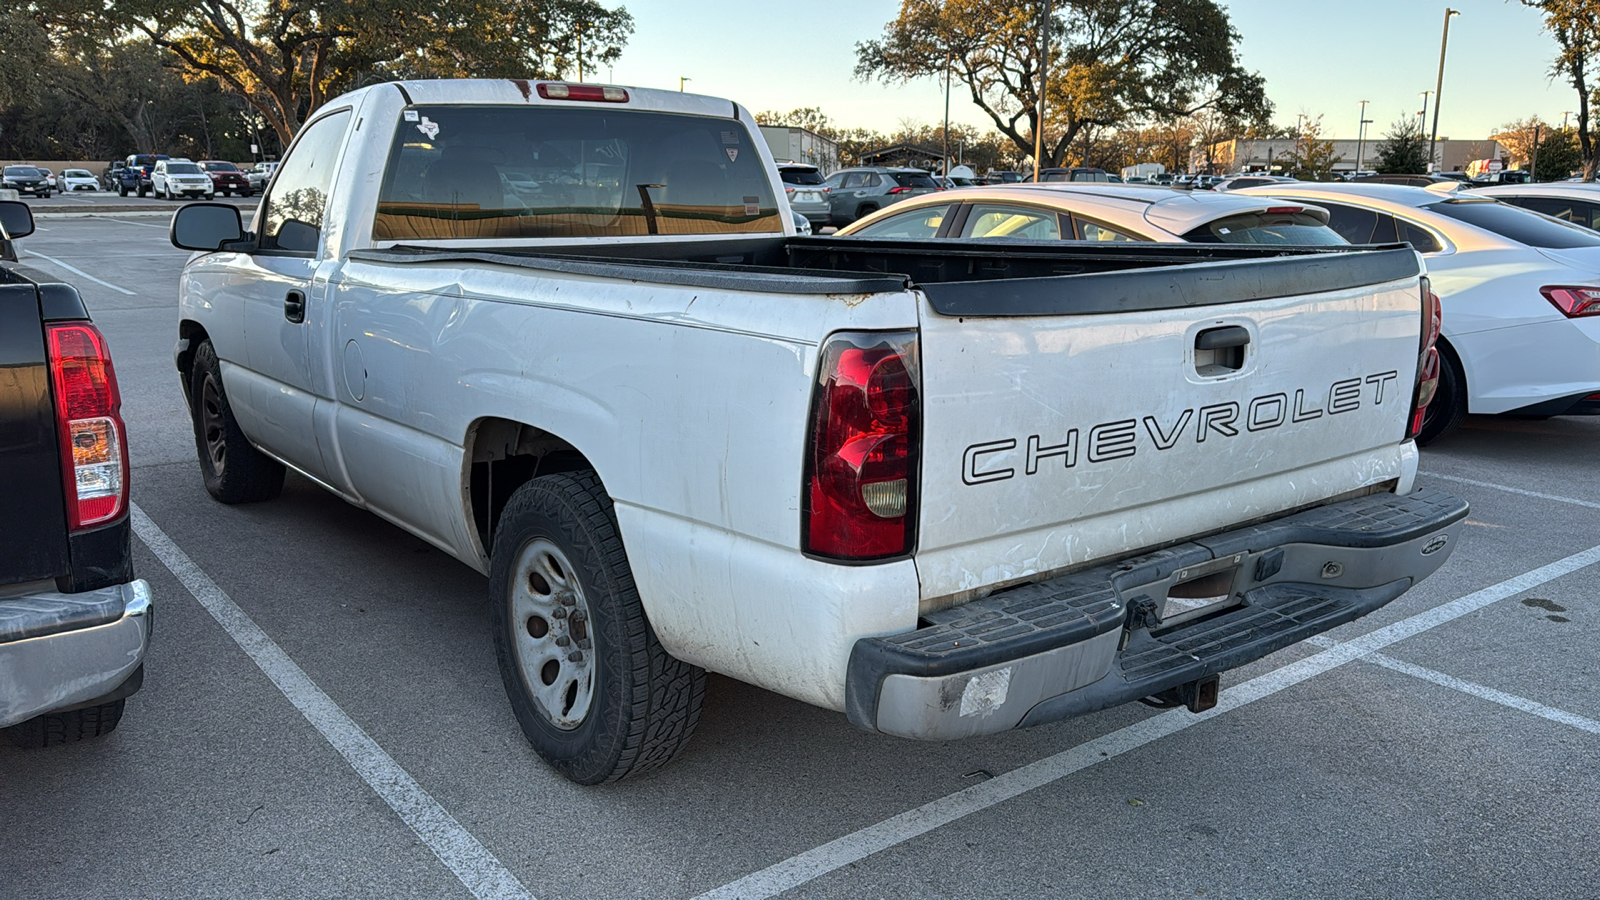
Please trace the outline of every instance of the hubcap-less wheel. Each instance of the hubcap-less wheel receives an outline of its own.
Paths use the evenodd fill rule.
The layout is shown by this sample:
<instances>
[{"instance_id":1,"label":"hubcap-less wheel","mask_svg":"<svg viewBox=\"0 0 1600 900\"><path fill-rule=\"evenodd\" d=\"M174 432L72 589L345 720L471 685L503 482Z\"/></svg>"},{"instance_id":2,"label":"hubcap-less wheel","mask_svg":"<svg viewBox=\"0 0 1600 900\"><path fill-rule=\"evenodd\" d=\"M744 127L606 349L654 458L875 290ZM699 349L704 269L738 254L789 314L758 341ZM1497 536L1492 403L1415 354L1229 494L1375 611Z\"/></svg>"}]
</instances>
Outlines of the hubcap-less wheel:
<instances>
[{"instance_id":1,"label":"hubcap-less wheel","mask_svg":"<svg viewBox=\"0 0 1600 900\"><path fill-rule=\"evenodd\" d=\"M590 611L569 559L555 543L538 537L523 548L517 560L510 588L515 638L513 648L527 688L551 724L563 730L573 730L583 723L593 700L595 679L594 656L589 629Z\"/></svg>"},{"instance_id":2,"label":"hubcap-less wheel","mask_svg":"<svg viewBox=\"0 0 1600 900\"><path fill-rule=\"evenodd\" d=\"M214 378L208 376L203 380L201 395L201 422L206 451L214 473L219 480L224 476L226 469L226 443L221 398Z\"/></svg>"}]
</instances>

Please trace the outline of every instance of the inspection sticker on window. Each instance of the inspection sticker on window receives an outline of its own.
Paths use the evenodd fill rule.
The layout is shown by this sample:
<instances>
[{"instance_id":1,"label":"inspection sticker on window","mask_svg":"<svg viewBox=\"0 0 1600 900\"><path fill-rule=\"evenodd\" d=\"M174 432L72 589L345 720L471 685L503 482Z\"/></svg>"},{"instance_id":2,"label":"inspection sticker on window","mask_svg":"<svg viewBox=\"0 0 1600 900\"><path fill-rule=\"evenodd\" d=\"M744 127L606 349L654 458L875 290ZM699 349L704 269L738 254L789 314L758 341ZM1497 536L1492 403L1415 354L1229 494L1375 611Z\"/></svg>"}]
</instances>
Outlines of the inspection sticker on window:
<instances>
[{"instance_id":1,"label":"inspection sticker on window","mask_svg":"<svg viewBox=\"0 0 1600 900\"><path fill-rule=\"evenodd\" d=\"M417 122L419 119L419 111L412 109L403 110L403 119L407 122Z\"/></svg>"},{"instance_id":2,"label":"inspection sticker on window","mask_svg":"<svg viewBox=\"0 0 1600 900\"><path fill-rule=\"evenodd\" d=\"M730 131L721 131L721 140L723 144L735 144L739 143L739 139L737 133Z\"/></svg>"},{"instance_id":3,"label":"inspection sticker on window","mask_svg":"<svg viewBox=\"0 0 1600 900\"><path fill-rule=\"evenodd\" d=\"M744 212L746 216L756 216L760 214L760 198L756 196L743 196Z\"/></svg>"}]
</instances>

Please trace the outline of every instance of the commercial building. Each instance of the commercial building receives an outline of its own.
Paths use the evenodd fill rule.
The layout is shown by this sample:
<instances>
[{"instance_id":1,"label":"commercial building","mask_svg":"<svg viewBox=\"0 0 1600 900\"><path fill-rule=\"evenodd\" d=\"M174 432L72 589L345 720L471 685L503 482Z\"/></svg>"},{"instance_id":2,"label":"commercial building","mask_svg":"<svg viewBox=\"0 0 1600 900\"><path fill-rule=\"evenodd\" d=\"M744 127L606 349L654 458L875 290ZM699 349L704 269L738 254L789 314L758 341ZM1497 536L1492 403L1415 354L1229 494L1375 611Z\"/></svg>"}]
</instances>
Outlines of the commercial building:
<instances>
[{"instance_id":1,"label":"commercial building","mask_svg":"<svg viewBox=\"0 0 1600 900\"><path fill-rule=\"evenodd\" d=\"M1190 171L1197 173L1230 174L1246 171L1279 172L1284 158L1295 151L1295 139L1251 140L1239 139L1216 145L1209 159L1206 146L1198 146L1191 152ZM1438 171L1464 171L1472 160L1501 158L1510 154L1500 143L1491 139L1457 140L1440 138L1435 155ZM1356 171L1358 149L1360 153L1360 169L1371 170L1375 168L1382 137L1359 142L1354 139L1333 139L1335 162L1333 172L1341 173Z\"/></svg>"},{"instance_id":2,"label":"commercial building","mask_svg":"<svg viewBox=\"0 0 1600 900\"><path fill-rule=\"evenodd\" d=\"M760 130L775 160L780 163L791 162L818 166L825 175L840 168L839 147L837 142L807 129L796 127L762 125Z\"/></svg>"}]
</instances>

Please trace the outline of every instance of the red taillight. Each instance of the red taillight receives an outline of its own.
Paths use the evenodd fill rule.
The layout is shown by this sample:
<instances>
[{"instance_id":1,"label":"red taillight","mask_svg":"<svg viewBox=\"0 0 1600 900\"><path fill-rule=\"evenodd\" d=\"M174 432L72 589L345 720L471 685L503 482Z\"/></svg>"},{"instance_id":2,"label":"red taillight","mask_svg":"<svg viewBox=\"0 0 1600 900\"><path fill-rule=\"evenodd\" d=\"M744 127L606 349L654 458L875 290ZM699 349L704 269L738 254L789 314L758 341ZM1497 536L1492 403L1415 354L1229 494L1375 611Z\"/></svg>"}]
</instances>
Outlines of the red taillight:
<instances>
[{"instance_id":1,"label":"red taillight","mask_svg":"<svg viewBox=\"0 0 1600 900\"><path fill-rule=\"evenodd\" d=\"M1548 286L1540 289L1543 296L1569 318L1573 318L1600 315L1600 288L1577 286L1564 287L1558 286Z\"/></svg>"},{"instance_id":2,"label":"red taillight","mask_svg":"<svg viewBox=\"0 0 1600 900\"><path fill-rule=\"evenodd\" d=\"M892 188L887 192L890 194L898 194L911 192L912 188L901 186L903 187L896 187Z\"/></svg>"},{"instance_id":3,"label":"red taillight","mask_svg":"<svg viewBox=\"0 0 1600 900\"><path fill-rule=\"evenodd\" d=\"M1421 279L1422 305L1422 323L1420 339L1420 349L1412 412L1407 434L1407 439L1414 439L1420 432L1424 423L1426 410L1436 394L1440 370L1439 352L1436 346L1442 327L1442 307L1439 296L1431 290L1431 282L1426 276Z\"/></svg>"},{"instance_id":4,"label":"red taillight","mask_svg":"<svg viewBox=\"0 0 1600 900\"><path fill-rule=\"evenodd\" d=\"M537 92L543 99L600 102L613 102L624 103L629 101L628 92L623 88L595 85L546 82L537 84Z\"/></svg>"},{"instance_id":5,"label":"red taillight","mask_svg":"<svg viewBox=\"0 0 1600 900\"><path fill-rule=\"evenodd\" d=\"M1299 206L1281 206L1277 207L1269 207L1265 212L1268 214L1296 214L1304 212L1304 208Z\"/></svg>"},{"instance_id":6,"label":"red taillight","mask_svg":"<svg viewBox=\"0 0 1600 900\"><path fill-rule=\"evenodd\" d=\"M918 460L920 455L920 407L916 336L911 333L877 334L836 334L824 348L819 365L819 382L814 402L807 459L802 544L807 553L838 559L867 560L904 556L913 549Z\"/></svg>"},{"instance_id":7,"label":"red taillight","mask_svg":"<svg viewBox=\"0 0 1600 900\"><path fill-rule=\"evenodd\" d=\"M77 322L47 326L50 364L70 528L78 530L117 518L126 510L128 471L125 427L120 415L120 397L112 363L102 334L89 322Z\"/></svg>"},{"instance_id":8,"label":"red taillight","mask_svg":"<svg viewBox=\"0 0 1600 900\"><path fill-rule=\"evenodd\" d=\"M796 190L794 187L787 187L786 185L785 189L786 195L792 196Z\"/></svg>"}]
</instances>

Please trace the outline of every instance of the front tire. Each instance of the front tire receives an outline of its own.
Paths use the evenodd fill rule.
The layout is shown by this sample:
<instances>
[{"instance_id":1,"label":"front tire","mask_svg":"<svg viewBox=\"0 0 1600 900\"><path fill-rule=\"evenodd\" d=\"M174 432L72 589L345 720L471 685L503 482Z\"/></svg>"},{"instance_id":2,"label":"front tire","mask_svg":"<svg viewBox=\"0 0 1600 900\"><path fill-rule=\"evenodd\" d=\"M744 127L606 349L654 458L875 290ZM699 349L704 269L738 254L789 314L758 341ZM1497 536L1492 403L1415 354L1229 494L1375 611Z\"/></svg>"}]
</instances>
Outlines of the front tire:
<instances>
[{"instance_id":1,"label":"front tire","mask_svg":"<svg viewBox=\"0 0 1600 900\"><path fill-rule=\"evenodd\" d=\"M548 475L523 484L510 498L500 516L491 559L490 595L497 657L511 706L530 744L542 758L565 777L580 784L599 784L650 771L668 763L687 743L697 723L705 691L705 671L673 658L661 647L645 615L616 526L612 504L595 472Z\"/></svg>"},{"instance_id":2,"label":"front tire","mask_svg":"<svg viewBox=\"0 0 1600 900\"><path fill-rule=\"evenodd\" d=\"M1441 345L1439 382L1434 398L1425 411L1423 425L1416 439L1418 446L1427 446L1447 435L1460 425L1467 412L1467 399L1466 380L1455 354Z\"/></svg>"},{"instance_id":3,"label":"front tire","mask_svg":"<svg viewBox=\"0 0 1600 900\"><path fill-rule=\"evenodd\" d=\"M219 362L211 341L205 340L196 349L191 371L191 413L200 465L206 489L216 501L231 505L272 499L280 494L285 476L284 467L252 446L237 424L223 388Z\"/></svg>"}]
</instances>

